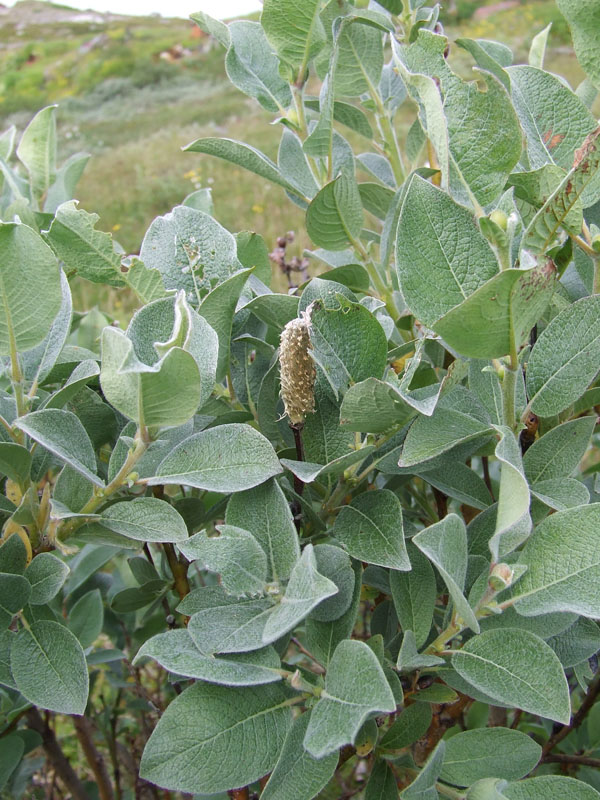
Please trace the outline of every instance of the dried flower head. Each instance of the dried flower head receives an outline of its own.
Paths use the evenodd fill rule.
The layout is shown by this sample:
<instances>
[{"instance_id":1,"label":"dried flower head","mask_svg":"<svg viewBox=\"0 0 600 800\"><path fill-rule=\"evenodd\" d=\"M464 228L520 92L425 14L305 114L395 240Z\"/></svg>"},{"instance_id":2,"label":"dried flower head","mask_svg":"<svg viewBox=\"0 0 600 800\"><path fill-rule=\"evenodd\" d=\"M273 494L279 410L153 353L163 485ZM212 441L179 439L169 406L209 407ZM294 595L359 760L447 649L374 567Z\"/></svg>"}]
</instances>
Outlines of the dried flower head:
<instances>
[{"instance_id":1,"label":"dried flower head","mask_svg":"<svg viewBox=\"0 0 600 800\"><path fill-rule=\"evenodd\" d=\"M309 334L309 316L305 311L300 318L294 319L287 324L281 334L279 359L280 363L281 387L281 395L284 402L285 411L291 423L296 425L304 422L306 414L314 412L314 386L316 375L314 362L310 355L311 344Z\"/></svg>"}]
</instances>

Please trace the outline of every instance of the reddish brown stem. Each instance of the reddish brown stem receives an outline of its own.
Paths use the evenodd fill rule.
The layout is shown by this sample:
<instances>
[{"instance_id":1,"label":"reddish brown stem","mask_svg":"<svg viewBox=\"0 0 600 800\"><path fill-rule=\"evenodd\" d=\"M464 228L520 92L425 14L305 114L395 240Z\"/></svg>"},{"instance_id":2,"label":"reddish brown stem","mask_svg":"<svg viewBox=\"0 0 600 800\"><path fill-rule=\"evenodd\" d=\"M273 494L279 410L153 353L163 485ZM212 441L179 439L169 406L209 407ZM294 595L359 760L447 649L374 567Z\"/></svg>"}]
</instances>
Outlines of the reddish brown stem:
<instances>
[{"instance_id":1,"label":"reddish brown stem","mask_svg":"<svg viewBox=\"0 0 600 800\"><path fill-rule=\"evenodd\" d=\"M82 716L73 716L72 718L78 740L82 748L85 757L94 776L100 800L114 800L114 794L113 789L103 757L97 749L94 742L94 733L93 726L90 720Z\"/></svg>"},{"instance_id":2,"label":"reddish brown stem","mask_svg":"<svg viewBox=\"0 0 600 800\"><path fill-rule=\"evenodd\" d=\"M56 773L71 796L75 800L91 800L82 783L64 754L52 730L46 721L44 721L36 708L32 707L27 711L26 716L29 728L39 733L42 738L42 746Z\"/></svg>"},{"instance_id":3,"label":"reddish brown stem","mask_svg":"<svg viewBox=\"0 0 600 800\"><path fill-rule=\"evenodd\" d=\"M591 767L600 768L600 758L587 757L583 755L557 753L559 754L549 754L543 758L543 763L558 763L569 764L577 766L589 766Z\"/></svg>"}]
</instances>

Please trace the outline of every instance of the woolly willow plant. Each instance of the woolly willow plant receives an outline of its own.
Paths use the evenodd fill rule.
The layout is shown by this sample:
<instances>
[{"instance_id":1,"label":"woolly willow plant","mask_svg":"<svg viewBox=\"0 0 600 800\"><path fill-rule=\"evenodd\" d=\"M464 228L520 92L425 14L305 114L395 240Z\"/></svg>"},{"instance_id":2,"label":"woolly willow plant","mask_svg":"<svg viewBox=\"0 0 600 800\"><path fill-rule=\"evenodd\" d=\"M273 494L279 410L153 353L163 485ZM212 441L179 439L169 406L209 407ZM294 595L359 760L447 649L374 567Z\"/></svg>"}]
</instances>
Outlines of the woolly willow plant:
<instances>
[{"instance_id":1,"label":"woolly willow plant","mask_svg":"<svg viewBox=\"0 0 600 800\"><path fill-rule=\"evenodd\" d=\"M0 559L0 782L7 796L39 796L26 778L43 766L34 758L40 745L64 797L109 799L182 795L297 800L314 798L524 800L599 798L600 730L596 652L600 647L600 510L594 437L600 362L600 131L591 110L600 81L597 55L600 3L559 0L587 78L576 90L543 67L548 28L533 38L528 64L515 64L509 47L488 40L446 39L434 8L418 0L352 4L341 0L265 0L261 23L193 17L225 47L229 79L275 117L282 137L276 162L245 142L205 137L186 150L222 158L271 182L306 212L310 279L282 294L272 291L268 246L257 232L229 233L213 218L202 190L150 225L138 257L127 257L72 198L85 157L55 165L55 108L41 110L23 134L13 157L14 129L0 139L2 182L0 240L0 423L2 544ZM96 312L72 312L70 276L135 291L141 304L125 331ZM286 263L284 236L276 258L290 279L306 270L302 258ZM459 51L474 67L466 76L452 66ZM82 747L83 761L72 759L71 730Z\"/></svg>"}]
</instances>

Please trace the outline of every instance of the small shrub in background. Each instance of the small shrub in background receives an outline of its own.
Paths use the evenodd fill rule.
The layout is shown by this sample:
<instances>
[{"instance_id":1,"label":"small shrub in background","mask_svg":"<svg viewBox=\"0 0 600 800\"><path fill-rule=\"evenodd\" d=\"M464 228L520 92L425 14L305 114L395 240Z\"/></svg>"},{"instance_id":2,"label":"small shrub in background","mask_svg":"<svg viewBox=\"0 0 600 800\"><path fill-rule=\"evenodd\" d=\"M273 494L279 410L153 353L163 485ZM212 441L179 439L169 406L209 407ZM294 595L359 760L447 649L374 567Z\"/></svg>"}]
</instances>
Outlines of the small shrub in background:
<instances>
[{"instance_id":1,"label":"small shrub in background","mask_svg":"<svg viewBox=\"0 0 600 800\"><path fill-rule=\"evenodd\" d=\"M269 248L257 232L228 232L211 215L210 193L201 188L149 227L138 257L128 257L73 198L87 155L56 165L55 107L39 111L18 142L11 129L1 137L0 289L2 544L0 548L0 784L8 797L42 796L53 780L65 797L163 797L163 792L273 800L340 797L494 799L597 798L600 631L596 424L600 359L600 131L590 109L600 82L596 52L598 4L559 0L587 78L575 91L543 68L547 29L533 37L528 64L513 65L510 48L490 40L446 40L435 8L392 0L373 5L265 0L261 22L221 23L199 13L194 19L224 46L230 81L276 117L282 133L277 163L243 141L201 138L186 150L221 158L276 185L303 212L313 249L290 261L284 233L272 257L289 279L289 293L272 292ZM134 291L141 304L124 331L99 312L73 312L70 277ZM470 83L452 72L449 47L467 50L475 69ZM408 135L400 137L395 115L401 106L415 111Z\"/></svg>"}]
</instances>

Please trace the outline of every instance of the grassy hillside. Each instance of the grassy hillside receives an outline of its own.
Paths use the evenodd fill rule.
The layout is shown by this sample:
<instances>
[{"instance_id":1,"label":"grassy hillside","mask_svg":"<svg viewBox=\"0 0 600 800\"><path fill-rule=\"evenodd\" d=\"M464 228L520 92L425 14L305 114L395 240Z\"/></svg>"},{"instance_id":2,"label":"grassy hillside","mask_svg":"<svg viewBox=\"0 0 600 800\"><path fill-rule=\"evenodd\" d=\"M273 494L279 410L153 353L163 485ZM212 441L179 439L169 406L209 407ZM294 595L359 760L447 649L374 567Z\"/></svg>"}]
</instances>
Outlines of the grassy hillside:
<instances>
[{"instance_id":1,"label":"grassy hillside","mask_svg":"<svg viewBox=\"0 0 600 800\"><path fill-rule=\"evenodd\" d=\"M232 230L254 229L263 234L270 245L281 232L301 226L302 212L286 201L278 188L214 159L181 152L181 147L202 135L225 135L251 142L273 157L280 133L268 114L230 85L224 72L222 48L202 35L191 21L154 17L129 17L83 12L34 0L23 0L11 9L0 8L0 129L13 122L22 128L35 110L53 101L59 104L60 145L62 158L82 149L93 154L77 193L83 207L101 214L101 228L112 230L128 253L137 251L146 227L156 215L165 213L200 185L212 187L217 219ZM500 39L513 47L517 61L526 59L531 36L551 21L554 26L546 65L577 84L582 76L569 49L568 31L552 0L490 4L458 0L455 13L444 12L449 35ZM451 53L455 61L466 57L455 48Z\"/></svg>"}]
</instances>

